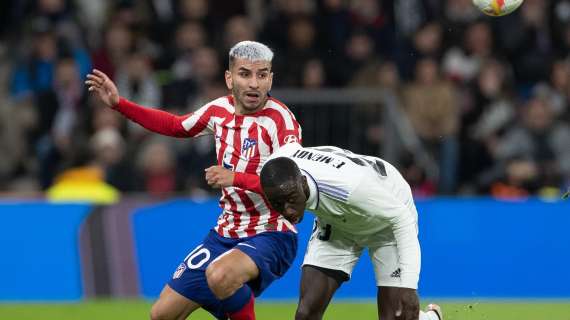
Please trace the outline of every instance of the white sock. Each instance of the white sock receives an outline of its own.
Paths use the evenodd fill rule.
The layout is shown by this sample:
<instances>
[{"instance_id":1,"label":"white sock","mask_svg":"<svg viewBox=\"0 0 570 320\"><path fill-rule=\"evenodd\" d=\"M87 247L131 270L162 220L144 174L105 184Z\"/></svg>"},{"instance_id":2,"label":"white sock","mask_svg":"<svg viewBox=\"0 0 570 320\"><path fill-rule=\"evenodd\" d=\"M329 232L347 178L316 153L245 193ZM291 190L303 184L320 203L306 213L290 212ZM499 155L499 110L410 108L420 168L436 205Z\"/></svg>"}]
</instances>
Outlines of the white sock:
<instances>
[{"instance_id":1,"label":"white sock","mask_svg":"<svg viewBox=\"0 0 570 320\"><path fill-rule=\"evenodd\" d=\"M436 312L432 311L424 312L425 311L420 311L419 316L419 320L440 320Z\"/></svg>"}]
</instances>

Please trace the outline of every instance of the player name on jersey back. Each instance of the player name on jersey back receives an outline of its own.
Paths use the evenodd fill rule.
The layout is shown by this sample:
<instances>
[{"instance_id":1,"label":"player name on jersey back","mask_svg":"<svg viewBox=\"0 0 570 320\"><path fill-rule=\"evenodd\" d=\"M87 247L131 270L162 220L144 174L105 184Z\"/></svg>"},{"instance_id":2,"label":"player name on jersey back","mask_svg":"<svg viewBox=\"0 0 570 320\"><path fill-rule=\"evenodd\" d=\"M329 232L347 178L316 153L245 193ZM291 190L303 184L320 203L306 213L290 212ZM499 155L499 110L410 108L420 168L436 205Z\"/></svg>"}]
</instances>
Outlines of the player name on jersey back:
<instances>
[{"instance_id":1,"label":"player name on jersey back","mask_svg":"<svg viewBox=\"0 0 570 320\"><path fill-rule=\"evenodd\" d=\"M329 164L334 168L339 169L347 163L340 159L335 158L330 155L328 155L305 149L298 149L291 157L293 158L304 159L317 162Z\"/></svg>"}]
</instances>

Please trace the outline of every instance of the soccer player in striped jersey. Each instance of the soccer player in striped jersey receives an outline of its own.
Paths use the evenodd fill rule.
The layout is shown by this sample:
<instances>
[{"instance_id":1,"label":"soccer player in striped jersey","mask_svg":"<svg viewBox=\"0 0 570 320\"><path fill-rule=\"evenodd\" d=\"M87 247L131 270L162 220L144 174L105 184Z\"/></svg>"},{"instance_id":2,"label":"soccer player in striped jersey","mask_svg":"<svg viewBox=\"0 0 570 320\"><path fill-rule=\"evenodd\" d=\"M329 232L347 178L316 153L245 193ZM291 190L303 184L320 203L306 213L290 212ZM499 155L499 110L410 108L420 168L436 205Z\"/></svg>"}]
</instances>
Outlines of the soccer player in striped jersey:
<instances>
[{"instance_id":1,"label":"soccer player in striped jersey","mask_svg":"<svg viewBox=\"0 0 570 320\"><path fill-rule=\"evenodd\" d=\"M293 114L285 105L268 94L272 84L271 62L274 54L266 45L251 41L244 41L235 45L229 52L229 69L225 73L226 84L231 93L210 102L191 114L179 116L152 108L142 107L120 96L115 84L102 72L95 70L88 76L86 84L106 105L153 132L174 137L194 137L208 134L214 136L215 140L218 165L206 169L209 183L214 186L224 185L220 202L221 212L216 226L211 230L202 243L190 253L178 267L169 283L165 286L151 310L151 319L184 319L200 306L220 319L254 319L253 307L254 297L259 295L271 282L284 274L294 259L297 247L297 232L294 225L276 211L271 209L261 193L243 189L238 186L257 177L263 164L271 154L287 142L301 142L301 129Z\"/></svg>"},{"instance_id":2,"label":"soccer player in striped jersey","mask_svg":"<svg viewBox=\"0 0 570 320\"><path fill-rule=\"evenodd\" d=\"M378 317L383 320L442 320L441 307L429 304L426 311L419 311L419 301L417 291L420 269L420 248L418 238L418 217L410 187L395 167L383 160L375 157L360 155L335 147L322 147L304 148L297 144L289 144L275 152L264 166L260 174L261 186L272 207L294 222L300 221L306 209L316 214L314 230L309 242L302 269L301 294L295 319L321 319L333 295L343 282L349 280L351 273L363 250L368 249L374 267L377 289Z\"/></svg>"}]
</instances>

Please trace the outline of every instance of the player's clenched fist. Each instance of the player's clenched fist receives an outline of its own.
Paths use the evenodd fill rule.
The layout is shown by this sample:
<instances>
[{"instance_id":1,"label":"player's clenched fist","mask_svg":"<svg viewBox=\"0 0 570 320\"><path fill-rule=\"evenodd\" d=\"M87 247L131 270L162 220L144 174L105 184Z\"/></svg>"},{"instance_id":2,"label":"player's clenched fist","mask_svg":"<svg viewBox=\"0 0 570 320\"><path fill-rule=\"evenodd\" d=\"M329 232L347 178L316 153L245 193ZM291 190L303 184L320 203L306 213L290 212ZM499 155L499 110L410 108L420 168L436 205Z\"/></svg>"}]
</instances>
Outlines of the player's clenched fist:
<instances>
[{"instance_id":1,"label":"player's clenched fist","mask_svg":"<svg viewBox=\"0 0 570 320\"><path fill-rule=\"evenodd\" d=\"M211 166L205 170L205 177L207 181L208 185L214 188L219 188L228 187L233 185L234 176L234 172L225 168L221 166Z\"/></svg>"},{"instance_id":2,"label":"player's clenched fist","mask_svg":"<svg viewBox=\"0 0 570 320\"><path fill-rule=\"evenodd\" d=\"M87 75L87 79L84 83L87 85L90 92L95 92L102 101L109 107L114 108L119 102L119 94L118 90L116 86L110 78L104 73L96 69L93 69L93 72Z\"/></svg>"}]
</instances>

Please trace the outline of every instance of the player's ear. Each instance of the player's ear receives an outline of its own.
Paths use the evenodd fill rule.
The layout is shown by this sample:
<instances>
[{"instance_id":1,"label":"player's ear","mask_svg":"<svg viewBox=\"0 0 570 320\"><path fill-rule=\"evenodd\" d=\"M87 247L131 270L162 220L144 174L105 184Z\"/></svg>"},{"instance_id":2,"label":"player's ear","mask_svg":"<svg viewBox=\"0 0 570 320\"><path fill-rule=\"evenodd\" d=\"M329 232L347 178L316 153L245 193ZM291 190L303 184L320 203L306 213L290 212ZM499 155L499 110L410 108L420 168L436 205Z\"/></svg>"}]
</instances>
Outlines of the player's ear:
<instances>
[{"instance_id":1,"label":"player's ear","mask_svg":"<svg viewBox=\"0 0 570 320\"><path fill-rule=\"evenodd\" d=\"M233 89L232 76L231 72L228 70L226 70L225 73L225 79L226 85L229 90L231 90Z\"/></svg>"},{"instance_id":2,"label":"player's ear","mask_svg":"<svg viewBox=\"0 0 570 320\"><path fill-rule=\"evenodd\" d=\"M308 184L308 180L306 176L304 175L302 175L302 184L303 190L307 198L309 197L310 189Z\"/></svg>"}]
</instances>

